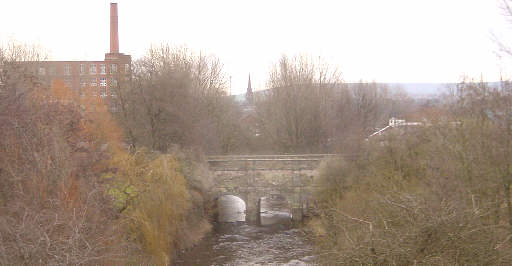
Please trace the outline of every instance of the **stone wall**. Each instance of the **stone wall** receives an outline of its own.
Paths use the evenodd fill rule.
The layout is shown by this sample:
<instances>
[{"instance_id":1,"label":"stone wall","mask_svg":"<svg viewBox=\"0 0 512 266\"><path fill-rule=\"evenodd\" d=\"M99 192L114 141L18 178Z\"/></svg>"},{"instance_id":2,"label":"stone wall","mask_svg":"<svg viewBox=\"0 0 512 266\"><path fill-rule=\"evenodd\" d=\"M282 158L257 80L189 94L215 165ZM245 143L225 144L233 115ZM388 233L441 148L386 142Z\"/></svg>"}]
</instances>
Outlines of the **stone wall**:
<instances>
[{"instance_id":1,"label":"stone wall","mask_svg":"<svg viewBox=\"0 0 512 266\"><path fill-rule=\"evenodd\" d=\"M208 158L209 165L216 184L212 192L214 198L224 195L233 195L239 197L245 201L247 208L247 220L251 222L258 222L259 209L258 202L261 197L268 197L272 195L281 195L286 198L293 216L294 220L302 220L303 215L309 215L309 207L313 204L312 197L317 188L315 185L315 179L318 175L316 170L321 161L332 157L333 155L275 155L271 156L217 156Z\"/></svg>"}]
</instances>

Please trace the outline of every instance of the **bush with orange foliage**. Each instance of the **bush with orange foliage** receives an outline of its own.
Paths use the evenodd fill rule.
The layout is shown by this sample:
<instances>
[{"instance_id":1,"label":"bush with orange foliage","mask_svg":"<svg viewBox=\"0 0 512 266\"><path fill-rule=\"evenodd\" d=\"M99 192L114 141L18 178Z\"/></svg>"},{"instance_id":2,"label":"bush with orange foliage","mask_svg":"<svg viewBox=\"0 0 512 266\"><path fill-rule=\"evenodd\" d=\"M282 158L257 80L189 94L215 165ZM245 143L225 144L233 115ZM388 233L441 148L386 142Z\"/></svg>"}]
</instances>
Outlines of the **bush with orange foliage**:
<instances>
[{"instance_id":1,"label":"bush with orange foliage","mask_svg":"<svg viewBox=\"0 0 512 266\"><path fill-rule=\"evenodd\" d=\"M73 91L65 87L63 83L57 82L49 89L36 84L20 95L1 95L0 104L0 264L4 265L69 264L73 265L88 264L109 264L121 259L129 249L129 244L124 242L116 220L118 215L112 206L112 200L104 192L104 184L100 176L108 170L108 159L115 153L121 151L121 132L112 121L105 106L99 99L81 98Z\"/></svg>"},{"instance_id":2,"label":"bush with orange foliage","mask_svg":"<svg viewBox=\"0 0 512 266\"><path fill-rule=\"evenodd\" d=\"M196 166L184 166L179 156L161 155L142 150L131 154L123 147L123 133L111 116L107 105L101 98L90 95L80 95L57 80L49 89L35 84L24 94L0 99L0 265L71 264L71 265L133 263L168 265L176 249L184 247L185 236L191 236L196 227L185 223L198 220L205 229L204 215L191 214L192 208L197 209L197 203L188 204L189 186L198 191L202 185L190 180Z\"/></svg>"}]
</instances>

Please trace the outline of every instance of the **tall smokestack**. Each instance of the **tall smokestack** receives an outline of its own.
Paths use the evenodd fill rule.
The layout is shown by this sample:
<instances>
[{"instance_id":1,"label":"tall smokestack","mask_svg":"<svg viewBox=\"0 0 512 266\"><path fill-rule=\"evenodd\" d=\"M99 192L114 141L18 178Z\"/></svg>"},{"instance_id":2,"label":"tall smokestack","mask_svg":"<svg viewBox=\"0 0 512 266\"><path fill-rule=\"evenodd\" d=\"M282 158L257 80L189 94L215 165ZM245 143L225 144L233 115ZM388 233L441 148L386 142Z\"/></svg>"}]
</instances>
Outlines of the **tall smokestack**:
<instances>
[{"instance_id":1,"label":"tall smokestack","mask_svg":"<svg viewBox=\"0 0 512 266\"><path fill-rule=\"evenodd\" d=\"M111 3L110 6L110 53L119 53L119 45L118 26L118 18L117 3Z\"/></svg>"}]
</instances>

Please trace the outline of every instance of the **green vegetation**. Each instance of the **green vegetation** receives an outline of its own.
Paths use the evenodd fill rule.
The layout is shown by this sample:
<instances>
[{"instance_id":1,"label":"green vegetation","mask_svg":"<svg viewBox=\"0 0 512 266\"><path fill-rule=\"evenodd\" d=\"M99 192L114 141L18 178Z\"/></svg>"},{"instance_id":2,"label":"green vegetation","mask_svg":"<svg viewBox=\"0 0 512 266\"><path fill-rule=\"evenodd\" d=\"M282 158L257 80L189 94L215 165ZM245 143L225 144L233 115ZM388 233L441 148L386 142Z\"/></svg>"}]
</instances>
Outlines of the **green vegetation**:
<instances>
[{"instance_id":1,"label":"green vegetation","mask_svg":"<svg viewBox=\"0 0 512 266\"><path fill-rule=\"evenodd\" d=\"M115 159L117 167L116 180L118 185L108 191L115 196L117 205L122 207L122 214L128 225L130 235L144 250L146 254L151 254L157 264L166 266L170 261L170 254L173 254L178 227L184 221L189 197L185 179L179 170L179 164L174 157L167 155L161 155L151 159L147 152L139 151L133 155L127 154Z\"/></svg>"}]
</instances>

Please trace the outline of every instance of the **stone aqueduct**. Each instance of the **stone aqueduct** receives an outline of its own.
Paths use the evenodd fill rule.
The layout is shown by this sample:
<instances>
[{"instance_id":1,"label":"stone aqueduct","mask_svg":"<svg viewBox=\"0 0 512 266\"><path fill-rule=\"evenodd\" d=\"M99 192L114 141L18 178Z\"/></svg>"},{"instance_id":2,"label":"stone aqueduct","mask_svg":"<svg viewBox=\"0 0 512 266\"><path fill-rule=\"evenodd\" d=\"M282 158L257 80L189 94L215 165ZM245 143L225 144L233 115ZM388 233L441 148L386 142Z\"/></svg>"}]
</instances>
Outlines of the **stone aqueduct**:
<instances>
[{"instance_id":1,"label":"stone aqueduct","mask_svg":"<svg viewBox=\"0 0 512 266\"><path fill-rule=\"evenodd\" d=\"M270 197L278 195L285 198L288 203L288 208L291 212L294 220L301 220L303 216L308 215L312 206L312 197L317 187L315 180L317 176L317 169L321 161L339 156L331 154L308 154L306 155L247 155L225 156L211 156L207 158L210 171L214 177L215 183L212 193L214 198L226 195L233 195L242 199L246 204L246 220L250 222L257 222L259 215L259 199L263 197Z\"/></svg>"}]
</instances>

